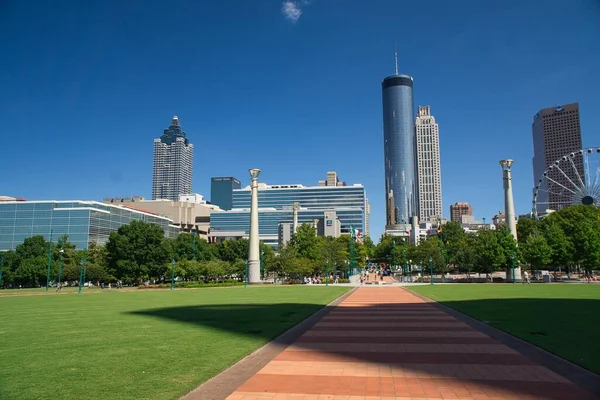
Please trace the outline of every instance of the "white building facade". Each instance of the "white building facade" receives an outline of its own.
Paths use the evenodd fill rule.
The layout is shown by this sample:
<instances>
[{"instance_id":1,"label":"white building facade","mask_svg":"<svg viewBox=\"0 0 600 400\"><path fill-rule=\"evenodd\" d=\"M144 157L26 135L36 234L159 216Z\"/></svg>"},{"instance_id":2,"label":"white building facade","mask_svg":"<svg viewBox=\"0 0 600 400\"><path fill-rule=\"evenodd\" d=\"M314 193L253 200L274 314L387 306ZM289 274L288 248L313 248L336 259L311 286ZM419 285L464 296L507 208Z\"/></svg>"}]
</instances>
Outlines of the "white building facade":
<instances>
[{"instance_id":1,"label":"white building facade","mask_svg":"<svg viewBox=\"0 0 600 400\"><path fill-rule=\"evenodd\" d=\"M168 129L165 129L161 137L154 140L153 176L152 187L152 200L162 199L174 201L178 201L180 196L192 193L193 150L194 146L190 143L184 132L179 124L178 117L174 116Z\"/></svg>"},{"instance_id":2,"label":"white building facade","mask_svg":"<svg viewBox=\"0 0 600 400\"><path fill-rule=\"evenodd\" d=\"M429 106L419 106L415 123L417 150L417 157L419 205L419 220L424 221L433 222L442 217L442 200L441 177L439 136L439 127L434 118L431 114Z\"/></svg>"}]
</instances>

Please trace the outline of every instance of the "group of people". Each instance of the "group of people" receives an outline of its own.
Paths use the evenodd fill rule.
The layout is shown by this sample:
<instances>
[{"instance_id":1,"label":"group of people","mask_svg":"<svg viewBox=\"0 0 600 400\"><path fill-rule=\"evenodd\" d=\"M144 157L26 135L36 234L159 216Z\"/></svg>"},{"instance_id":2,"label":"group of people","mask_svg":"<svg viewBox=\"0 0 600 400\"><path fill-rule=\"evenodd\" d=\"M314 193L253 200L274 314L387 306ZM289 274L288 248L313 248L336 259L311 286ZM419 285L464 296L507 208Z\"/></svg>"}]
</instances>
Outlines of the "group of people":
<instances>
[{"instance_id":1,"label":"group of people","mask_svg":"<svg viewBox=\"0 0 600 400\"><path fill-rule=\"evenodd\" d=\"M323 278L319 276L314 276L310 277L304 277L303 279L303 283L306 284L319 284L324 283L325 278ZM336 273L336 275L330 274L329 281L329 282L333 282L334 284L338 284L339 282L339 277Z\"/></svg>"}]
</instances>

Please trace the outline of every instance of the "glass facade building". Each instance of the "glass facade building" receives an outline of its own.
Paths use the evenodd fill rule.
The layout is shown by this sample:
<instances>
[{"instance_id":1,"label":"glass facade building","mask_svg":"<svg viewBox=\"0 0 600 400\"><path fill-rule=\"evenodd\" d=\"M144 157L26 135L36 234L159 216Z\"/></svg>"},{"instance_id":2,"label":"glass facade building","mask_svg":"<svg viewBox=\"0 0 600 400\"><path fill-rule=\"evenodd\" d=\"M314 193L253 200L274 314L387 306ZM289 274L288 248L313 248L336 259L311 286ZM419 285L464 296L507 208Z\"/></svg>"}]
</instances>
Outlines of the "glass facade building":
<instances>
[{"instance_id":1,"label":"glass facade building","mask_svg":"<svg viewBox=\"0 0 600 400\"><path fill-rule=\"evenodd\" d=\"M224 210L229 210L233 208L233 190L242 188L240 181L232 177L215 177L211 179L211 198L210 200L211 204L216 205Z\"/></svg>"},{"instance_id":2,"label":"glass facade building","mask_svg":"<svg viewBox=\"0 0 600 400\"><path fill-rule=\"evenodd\" d=\"M346 186L320 186L307 187L300 185L288 185L268 186L264 184L259 184L258 196L259 218L259 232L260 240L268 244L276 245L278 240L279 224L283 222L291 222L293 218L292 203L299 202L298 218L299 224L312 223L316 219L323 219L325 210L334 210L341 225L341 233L346 234L350 232L351 227L364 233L366 198L365 190L362 185ZM225 232L237 232L246 237L249 233L250 197L250 187L233 191L233 209L229 211L210 213L211 233L216 231Z\"/></svg>"},{"instance_id":3,"label":"glass facade building","mask_svg":"<svg viewBox=\"0 0 600 400\"><path fill-rule=\"evenodd\" d=\"M51 231L54 242L59 236L68 235L71 242L76 245L78 249L87 249L90 243L105 244L108 240L110 232L116 232L118 228L135 220L139 220L159 225L165 232L165 237L174 237L179 233L179 229L167 218L121 207L92 201L31 201L19 202L0 202L0 251L14 250L18 245L23 243L26 238L39 235L44 236L46 240L50 240Z\"/></svg>"},{"instance_id":4,"label":"glass facade building","mask_svg":"<svg viewBox=\"0 0 600 400\"><path fill-rule=\"evenodd\" d=\"M414 117L413 88L413 78L406 75L395 75L384 78L382 83L383 119L384 149L386 205L386 227L392 228L403 223L409 223L412 216L418 216L418 187L416 165L416 149Z\"/></svg>"}]
</instances>

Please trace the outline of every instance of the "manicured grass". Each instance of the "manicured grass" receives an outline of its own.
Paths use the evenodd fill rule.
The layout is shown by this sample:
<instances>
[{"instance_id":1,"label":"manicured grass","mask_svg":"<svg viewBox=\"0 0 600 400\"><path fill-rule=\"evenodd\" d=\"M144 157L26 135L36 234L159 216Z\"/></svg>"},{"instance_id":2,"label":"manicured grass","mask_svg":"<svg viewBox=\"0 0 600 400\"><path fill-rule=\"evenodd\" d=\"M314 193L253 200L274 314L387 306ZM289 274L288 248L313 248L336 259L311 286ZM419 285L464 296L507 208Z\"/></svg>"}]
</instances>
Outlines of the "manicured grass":
<instances>
[{"instance_id":1,"label":"manicured grass","mask_svg":"<svg viewBox=\"0 0 600 400\"><path fill-rule=\"evenodd\" d=\"M351 288L345 287L298 286L293 287L210 288L169 291L138 291L120 292L116 290L81 294L0 297L0 399L169 399L176 399L301 321Z\"/></svg>"},{"instance_id":2,"label":"manicured grass","mask_svg":"<svg viewBox=\"0 0 600 400\"><path fill-rule=\"evenodd\" d=\"M454 284L452 285L430 285L413 287L412 290L547 350L574 363L578 364L596 373L600 373L600 347L596 344L600 336L600 285L570 284L533 284L529 285L515 284Z\"/></svg>"}]
</instances>

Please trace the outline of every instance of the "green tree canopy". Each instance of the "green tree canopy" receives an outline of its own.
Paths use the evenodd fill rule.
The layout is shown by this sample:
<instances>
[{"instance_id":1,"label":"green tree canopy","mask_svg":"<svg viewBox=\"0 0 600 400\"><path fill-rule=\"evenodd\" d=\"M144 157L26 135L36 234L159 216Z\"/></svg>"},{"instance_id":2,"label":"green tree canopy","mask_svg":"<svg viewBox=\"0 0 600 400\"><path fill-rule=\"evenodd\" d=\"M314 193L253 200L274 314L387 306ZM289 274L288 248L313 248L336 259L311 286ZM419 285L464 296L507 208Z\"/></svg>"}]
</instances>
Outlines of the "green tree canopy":
<instances>
[{"instance_id":1,"label":"green tree canopy","mask_svg":"<svg viewBox=\"0 0 600 400\"><path fill-rule=\"evenodd\" d=\"M163 276L166 270L166 265L170 260L169 249L164 239L164 231L159 225L133 220L130 224L121 226L117 232L111 232L106 247L106 257L108 266L115 277L126 282L139 282L147 278L159 278Z\"/></svg>"}]
</instances>

